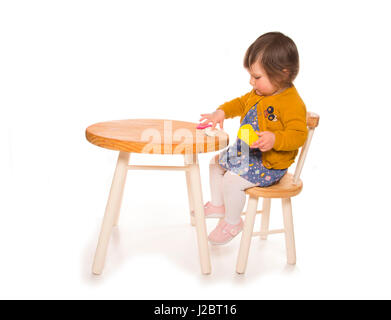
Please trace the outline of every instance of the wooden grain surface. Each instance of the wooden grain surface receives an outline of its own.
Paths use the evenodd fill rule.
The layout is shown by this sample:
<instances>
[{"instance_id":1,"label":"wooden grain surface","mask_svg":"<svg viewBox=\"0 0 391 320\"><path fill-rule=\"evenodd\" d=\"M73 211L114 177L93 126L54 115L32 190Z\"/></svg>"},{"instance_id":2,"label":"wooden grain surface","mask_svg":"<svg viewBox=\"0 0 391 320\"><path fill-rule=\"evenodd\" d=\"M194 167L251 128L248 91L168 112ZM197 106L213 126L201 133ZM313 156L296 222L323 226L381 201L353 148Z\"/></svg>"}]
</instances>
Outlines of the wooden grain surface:
<instances>
[{"instance_id":1,"label":"wooden grain surface","mask_svg":"<svg viewBox=\"0 0 391 320\"><path fill-rule=\"evenodd\" d=\"M292 197L300 193L302 189L303 185L300 179L297 184L293 184L293 175L287 172L282 179L276 184L269 187L255 187L247 189L245 193L254 197L273 198L287 198Z\"/></svg>"},{"instance_id":2,"label":"wooden grain surface","mask_svg":"<svg viewBox=\"0 0 391 320\"><path fill-rule=\"evenodd\" d=\"M200 153L217 151L226 147L229 143L229 137L227 133L223 131L219 131L217 135L213 137L206 136L204 132L196 129L197 123L186 122L174 120L156 119L130 119L128 120L119 120L96 123L90 126L86 129L86 138L91 143L104 148L132 153L169 154Z\"/></svg>"}]
</instances>

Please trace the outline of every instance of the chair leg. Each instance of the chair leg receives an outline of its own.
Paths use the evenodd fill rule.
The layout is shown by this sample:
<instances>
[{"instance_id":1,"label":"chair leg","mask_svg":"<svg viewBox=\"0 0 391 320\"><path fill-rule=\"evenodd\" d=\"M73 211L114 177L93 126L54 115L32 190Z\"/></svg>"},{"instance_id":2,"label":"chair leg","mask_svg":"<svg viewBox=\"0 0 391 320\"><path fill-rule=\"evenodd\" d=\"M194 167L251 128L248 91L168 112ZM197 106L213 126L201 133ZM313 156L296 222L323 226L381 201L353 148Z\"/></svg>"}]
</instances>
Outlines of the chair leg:
<instances>
[{"instance_id":1,"label":"chair leg","mask_svg":"<svg viewBox=\"0 0 391 320\"><path fill-rule=\"evenodd\" d=\"M263 203L261 219L261 227L260 229L261 233L264 233L268 232L269 230L270 213L271 203L271 199L269 198L263 198ZM266 240L267 238L267 234L263 235L261 234L261 239Z\"/></svg>"},{"instance_id":2,"label":"chair leg","mask_svg":"<svg viewBox=\"0 0 391 320\"><path fill-rule=\"evenodd\" d=\"M285 236L287 255L287 263L290 264L295 264L296 262L296 252L295 245L294 232L292 212L291 198L283 198L282 201L283 220L284 222Z\"/></svg>"},{"instance_id":3,"label":"chair leg","mask_svg":"<svg viewBox=\"0 0 391 320\"><path fill-rule=\"evenodd\" d=\"M123 152L119 152L118 159L106 207L96 251L93 264L92 272L97 275L101 274L104 266L107 249L111 234L112 229L118 214L124 186L128 169L129 153Z\"/></svg>"},{"instance_id":4,"label":"chair leg","mask_svg":"<svg viewBox=\"0 0 391 320\"><path fill-rule=\"evenodd\" d=\"M186 176L186 180L188 196L189 208L191 225L194 226L195 226L195 219L193 215L192 217L192 211L194 214L194 207L192 191L190 181L190 175L189 171L185 171ZM185 160L185 165L186 163L186 158Z\"/></svg>"},{"instance_id":5,"label":"chair leg","mask_svg":"<svg viewBox=\"0 0 391 320\"><path fill-rule=\"evenodd\" d=\"M202 194L201 180L197 154L186 154L185 157L186 165L189 165L189 176L190 184L194 207L195 215L195 223L197 238L202 274L211 274L211 267L207 234L203 203Z\"/></svg>"},{"instance_id":6,"label":"chair leg","mask_svg":"<svg viewBox=\"0 0 391 320\"><path fill-rule=\"evenodd\" d=\"M257 208L258 204L258 198L249 196L248 204L242 234L239 252L237 260L237 264L236 271L240 274L244 273L247 265L248 255L252 237Z\"/></svg>"}]
</instances>

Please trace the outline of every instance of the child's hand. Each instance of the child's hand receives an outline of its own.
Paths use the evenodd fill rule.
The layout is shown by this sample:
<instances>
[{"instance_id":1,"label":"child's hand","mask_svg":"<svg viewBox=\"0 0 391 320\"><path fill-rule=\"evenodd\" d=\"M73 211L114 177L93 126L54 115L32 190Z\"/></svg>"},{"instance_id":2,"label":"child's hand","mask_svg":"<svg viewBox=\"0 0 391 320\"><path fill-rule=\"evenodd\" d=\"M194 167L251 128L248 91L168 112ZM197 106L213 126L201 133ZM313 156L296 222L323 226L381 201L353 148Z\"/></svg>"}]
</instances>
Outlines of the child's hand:
<instances>
[{"instance_id":1,"label":"child's hand","mask_svg":"<svg viewBox=\"0 0 391 320\"><path fill-rule=\"evenodd\" d=\"M261 150L259 151L265 152L270 150L273 148L275 141L275 134L272 132L268 131L265 131L261 132L256 132L256 133L260 138L249 147L252 148L258 148Z\"/></svg>"},{"instance_id":2,"label":"child's hand","mask_svg":"<svg viewBox=\"0 0 391 320\"><path fill-rule=\"evenodd\" d=\"M211 121L212 123L211 131L212 130L214 130L218 122L219 124L221 129L223 129L223 124L225 117L225 112L222 110L216 110L215 112L208 114L201 114L201 118L199 121L201 122L201 121L206 119L207 120L203 122L202 121L201 125L205 125L210 123Z\"/></svg>"}]
</instances>

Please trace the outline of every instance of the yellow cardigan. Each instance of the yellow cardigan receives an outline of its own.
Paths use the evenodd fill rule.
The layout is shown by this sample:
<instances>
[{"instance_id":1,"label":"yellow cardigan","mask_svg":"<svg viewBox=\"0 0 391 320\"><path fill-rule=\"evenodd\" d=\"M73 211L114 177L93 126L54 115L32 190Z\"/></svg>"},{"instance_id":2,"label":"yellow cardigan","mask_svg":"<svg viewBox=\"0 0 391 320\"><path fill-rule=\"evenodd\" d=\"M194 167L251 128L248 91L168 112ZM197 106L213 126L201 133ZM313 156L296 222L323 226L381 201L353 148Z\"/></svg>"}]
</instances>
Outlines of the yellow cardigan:
<instances>
[{"instance_id":1,"label":"yellow cardigan","mask_svg":"<svg viewBox=\"0 0 391 320\"><path fill-rule=\"evenodd\" d=\"M306 123L306 108L295 87L293 86L276 95L268 96L258 96L254 89L241 97L237 98L225 103L217 109L225 111L225 118L233 118L237 116L241 116L240 123L251 107L258 103L257 111L259 127L260 131L272 131L275 135L275 144L271 150L262 153L262 162L265 167L269 169L284 169L289 167L294 161L300 147L304 144L307 137L308 131Z\"/></svg>"}]
</instances>

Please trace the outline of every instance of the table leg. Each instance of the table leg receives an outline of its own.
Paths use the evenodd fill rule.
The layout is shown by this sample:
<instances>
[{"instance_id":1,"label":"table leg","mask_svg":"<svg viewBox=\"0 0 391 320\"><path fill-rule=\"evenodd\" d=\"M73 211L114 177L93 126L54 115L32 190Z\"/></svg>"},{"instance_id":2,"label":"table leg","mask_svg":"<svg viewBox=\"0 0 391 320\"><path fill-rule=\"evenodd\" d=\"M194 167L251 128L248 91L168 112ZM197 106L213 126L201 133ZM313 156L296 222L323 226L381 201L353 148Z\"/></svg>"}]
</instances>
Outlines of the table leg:
<instances>
[{"instance_id":1,"label":"table leg","mask_svg":"<svg viewBox=\"0 0 391 320\"><path fill-rule=\"evenodd\" d=\"M127 153L123 152L125 153L123 161L121 160L120 168L117 170L121 171L119 173L119 185L118 189L119 195L119 199L117 205L117 210L113 226L115 227L118 226L119 219L124 190L128 171L128 167L127 166L129 163L130 153ZM127 154L127 159L126 157Z\"/></svg>"},{"instance_id":2,"label":"table leg","mask_svg":"<svg viewBox=\"0 0 391 320\"><path fill-rule=\"evenodd\" d=\"M189 167L189 175L190 185L192 193L195 216L195 224L200 258L201 268L203 274L211 274L211 265L210 260L208 243L206 226L204 214L204 207L203 203L202 194L201 180L197 154L191 154L189 155L185 155L185 162Z\"/></svg>"},{"instance_id":3,"label":"table leg","mask_svg":"<svg viewBox=\"0 0 391 320\"><path fill-rule=\"evenodd\" d=\"M101 274L104 266L107 249L111 234L112 229L117 219L120 208L122 196L128 170L128 163L130 154L125 152L120 151L109 195L103 220L102 225L94 260L93 265L92 272L97 275Z\"/></svg>"},{"instance_id":4,"label":"table leg","mask_svg":"<svg viewBox=\"0 0 391 320\"><path fill-rule=\"evenodd\" d=\"M194 214L194 210L193 197L190 182L190 175L189 171L185 171L187 188L189 205L189 210L190 214L191 224L193 226L195 226L195 219L193 215L192 216L192 211ZM186 157L185 159L185 165L186 163Z\"/></svg>"}]
</instances>

